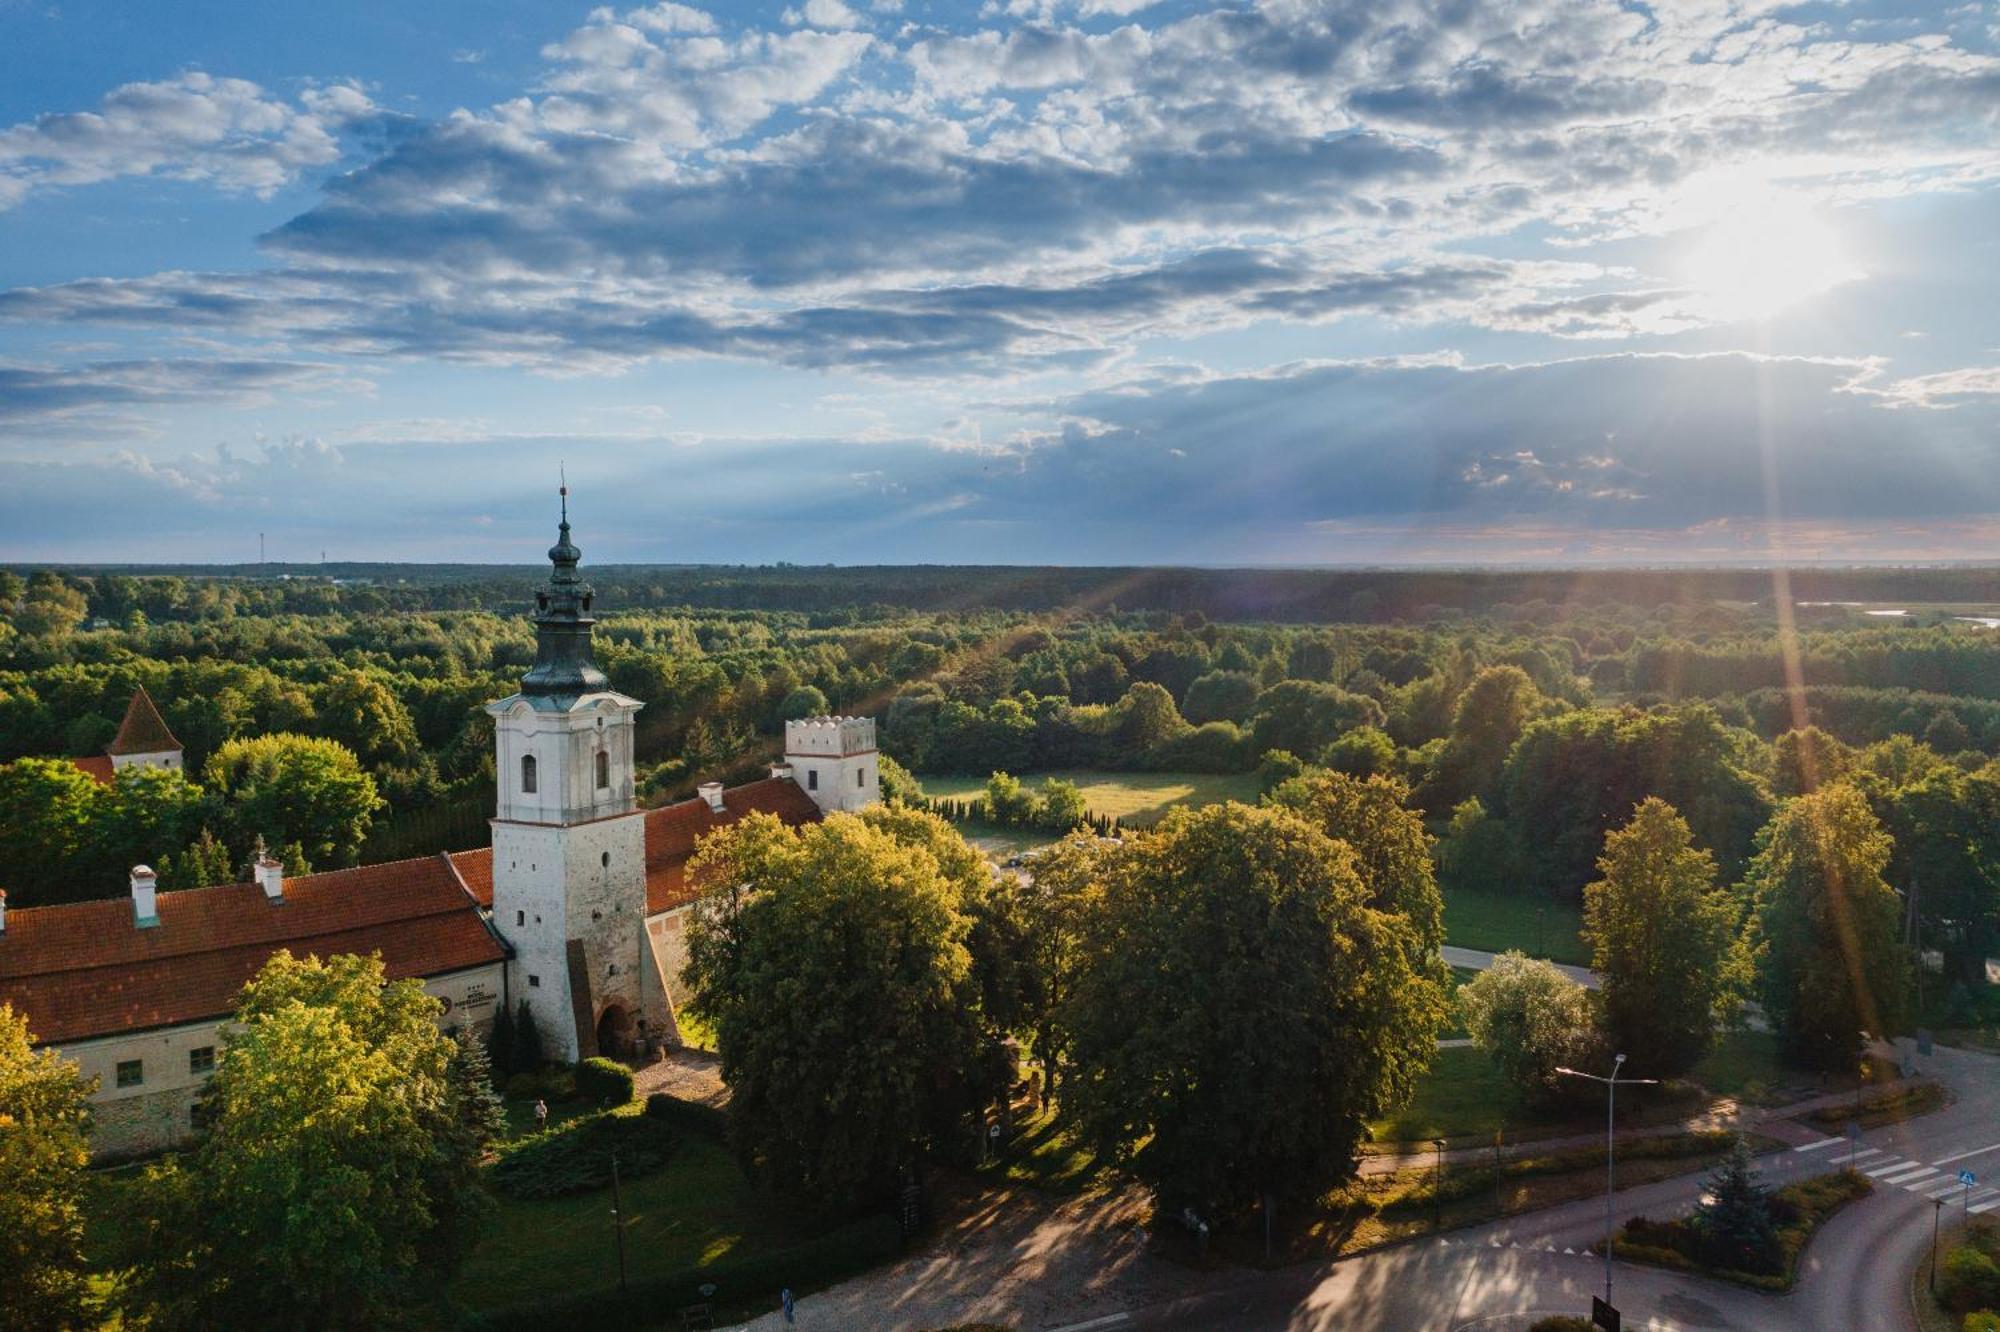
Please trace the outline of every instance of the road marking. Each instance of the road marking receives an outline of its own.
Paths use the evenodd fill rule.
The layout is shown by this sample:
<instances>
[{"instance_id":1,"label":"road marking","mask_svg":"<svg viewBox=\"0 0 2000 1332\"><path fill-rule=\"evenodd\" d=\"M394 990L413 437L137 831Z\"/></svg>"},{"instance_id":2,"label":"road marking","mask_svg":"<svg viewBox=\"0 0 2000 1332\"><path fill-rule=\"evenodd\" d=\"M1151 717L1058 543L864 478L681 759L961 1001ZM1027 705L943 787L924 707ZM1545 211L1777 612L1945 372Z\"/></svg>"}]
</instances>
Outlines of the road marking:
<instances>
[{"instance_id":1,"label":"road marking","mask_svg":"<svg viewBox=\"0 0 2000 1332\"><path fill-rule=\"evenodd\" d=\"M1933 1164L1942 1166L1994 1151L2000 1151L2000 1142L1988 1146L1959 1153L1938 1159Z\"/></svg>"},{"instance_id":2,"label":"road marking","mask_svg":"<svg viewBox=\"0 0 2000 1332\"><path fill-rule=\"evenodd\" d=\"M1971 1200L1986 1201L2000 1201L2000 1189L1991 1189L1980 1187L1974 1189L1970 1196Z\"/></svg>"},{"instance_id":3,"label":"road marking","mask_svg":"<svg viewBox=\"0 0 2000 1332\"><path fill-rule=\"evenodd\" d=\"M1935 1168L1926 1166L1917 1165L1876 1177L1879 1182L1906 1188L1914 1187L1918 1182L1939 1174Z\"/></svg>"},{"instance_id":4,"label":"road marking","mask_svg":"<svg viewBox=\"0 0 2000 1332\"><path fill-rule=\"evenodd\" d=\"M1972 1214L1982 1214L2000 1206L2000 1197L1987 1202L1973 1205L1967 1209Z\"/></svg>"},{"instance_id":5,"label":"road marking","mask_svg":"<svg viewBox=\"0 0 2000 1332\"><path fill-rule=\"evenodd\" d=\"M1119 1312L1087 1321L1069 1325L1054 1330L1054 1332L1091 1332L1096 1329L1113 1327L1129 1321L1130 1317L1129 1313Z\"/></svg>"},{"instance_id":6,"label":"road marking","mask_svg":"<svg viewBox=\"0 0 2000 1332\"><path fill-rule=\"evenodd\" d=\"M1876 1163L1869 1168L1861 1172L1871 1178L1878 1178L1910 1167L1913 1163L1899 1158L1892 1158L1886 1162Z\"/></svg>"},{"instance_id":7,"label":"road marking","mask_svg":"<svg viewBox=\"0 0 2000 1332\"><path fill-rule=\"evenodd\" d=\"M1573 1256L1575 1252L1573 1248L1565 1247L1563 1251L1564 1254Z\"/></svg>"},{"instance_id":8,"label":"road marking","mask_svg":"<svg viewBox=\"0 0 2000 1332\"><path fill-rule=\"evenodd\" d=\"M1800 1153L1813 1152L1834 1145L1842 1140L1838 1138L1826 1138L1815 1142L1794 1147L1792 1151Z\"/></svg>"},{"instance_id":9,"label":"road marking","mask_svg":"<svg viewBox=\"0 0 2000 1332\"><path fill-rule=\"evenodd\" d=\"M1869 1148L1861 1150L1852 1154L1851 1160L1857 1162L1874 1157L1887 1155L1880 1149Z\"/></svg>"},{"instance_id":10,"label":"road marking","mask_svg":"<svg viewBox=\"0 0 2000 1332\"><path fill-rule=\"evenodd\" d=\"M1934 1181L1913 1188L1909 1191L1920 1193L1933 1198L1939 1198L1963 1190L1965 1186L1955 1179L1947 1179L1940 1181Z\"/></svg>"}]
</instances>

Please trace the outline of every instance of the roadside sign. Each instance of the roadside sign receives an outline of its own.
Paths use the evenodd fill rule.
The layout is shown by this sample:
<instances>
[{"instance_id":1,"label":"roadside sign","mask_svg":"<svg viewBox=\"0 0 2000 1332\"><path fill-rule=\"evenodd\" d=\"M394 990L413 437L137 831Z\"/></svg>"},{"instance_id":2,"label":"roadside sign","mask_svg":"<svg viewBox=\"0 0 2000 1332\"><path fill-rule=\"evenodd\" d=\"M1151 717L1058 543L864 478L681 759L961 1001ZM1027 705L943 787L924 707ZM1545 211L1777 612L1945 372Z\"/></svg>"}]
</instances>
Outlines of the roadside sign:
<instances>
[{"instance_id":1,"label":"roadside sign","mask_svg":"<svg viewBox=\"0 0 2000 1332\"><path fill-rule=\"evenodd\" d=\"M1618 1310L1599 1297L1592 1296L1592 1324L1606 1332L1621 1332L1622 1320Z\"/></svg>"},{"instance_id":2,"label":"roadside sign","mask_svg":"<svg viewBox=\"0 0 2000 1332\"><path fill-rule=\"evenodd\" d=\"M1976 1182L1976 1176L1970 1169L1962 1169L1958 1174L1958 1179L1960 1183L1968 1187L1973 1186Z\"/></svg>"},{"instance_id":3,"label":"roadside sign","mask_svg":"<svg viewBox=\"0 0 2000 1332\"><path fill-rule=\"evenodd\" d=\"M1861 1135L1861 1128L1858 1121L1850 1120L1847 1124L1845 1132L1845 1136L1851 1141L1858 1140Z\"/></svg>"}]
</instances>

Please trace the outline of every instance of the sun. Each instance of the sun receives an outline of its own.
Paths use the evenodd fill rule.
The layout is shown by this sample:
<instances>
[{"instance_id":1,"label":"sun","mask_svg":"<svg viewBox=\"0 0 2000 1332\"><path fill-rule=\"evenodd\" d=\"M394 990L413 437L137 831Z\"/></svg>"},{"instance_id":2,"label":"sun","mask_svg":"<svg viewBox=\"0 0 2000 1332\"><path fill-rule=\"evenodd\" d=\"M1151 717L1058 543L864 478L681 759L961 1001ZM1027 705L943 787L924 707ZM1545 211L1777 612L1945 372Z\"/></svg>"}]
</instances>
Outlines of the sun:
<instances>
[{"instance_id":1,"label":"sun","mask_svg":"<svg viewBox=\"0 0 2000 1332\"><path fill-rule=\"evenodd\" d=\"M1768 195L1748 194L1733 200L1718 219L1696 234L1684 260L1684 277L1712 316L1723 321L1765 320L1861 274L1843 253L1839 232L1813 210L1796 201Z\"/></svg>"}]
</instances>

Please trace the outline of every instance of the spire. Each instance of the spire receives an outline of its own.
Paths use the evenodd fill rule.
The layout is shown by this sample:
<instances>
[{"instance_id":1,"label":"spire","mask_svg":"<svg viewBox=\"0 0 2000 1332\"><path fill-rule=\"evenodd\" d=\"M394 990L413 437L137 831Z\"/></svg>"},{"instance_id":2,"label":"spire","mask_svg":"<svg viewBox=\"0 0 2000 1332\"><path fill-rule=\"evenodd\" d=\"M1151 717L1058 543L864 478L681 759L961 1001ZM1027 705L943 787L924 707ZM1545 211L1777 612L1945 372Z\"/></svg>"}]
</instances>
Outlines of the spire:
<instances>
[{"instance_id":1,"label":"spire","mask_svg":"<svg viewBox=\"0 0 2000 1332\"><path fill-rule=\"evenodd\" d=\"M605 690L609 682L591 658L593 590L577 576L582 551L571 541L571 528L567 515L567 478L559 488L560 514L557 543L547 552L553 568L548 586L536 596L537 660L522 681L522 692L531 695L570 696Z\"/></svg>"}]
</instances>

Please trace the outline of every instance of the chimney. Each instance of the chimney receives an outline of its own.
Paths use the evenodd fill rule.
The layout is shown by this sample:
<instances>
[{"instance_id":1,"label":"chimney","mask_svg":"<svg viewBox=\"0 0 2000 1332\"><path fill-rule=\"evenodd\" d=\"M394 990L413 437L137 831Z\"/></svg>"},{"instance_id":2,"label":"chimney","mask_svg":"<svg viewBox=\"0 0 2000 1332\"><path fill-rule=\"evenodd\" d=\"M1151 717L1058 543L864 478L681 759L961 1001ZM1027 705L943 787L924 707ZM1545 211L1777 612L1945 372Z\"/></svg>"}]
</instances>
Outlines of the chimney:
<instances>
[{"instance_id":1,"label":"chimney","mask_svg":"<svg viewBox=\"0 0 2000 1332\"><path fill-rule=\"evenodd\" d=\"M770 777L775 779L794 780L794 766L787 762L775 762L770 765Z\"/></svg>"},{"instance_id":2,"label":"chimney","mask_svg":"<svg viewBox=\"0 0 2000 1332\"><path fill-rule=\"evenodd\" d=\"M282 904L285 900L283 864L264 850L260 838L259 853L253 861L253 877L263 890L269 902L273 904Z\"/></svg>"},{"instance_id":3,"label":"chimney","mask_svg":"<svg viewBox=\"0 0 2000 1332\"><path fill-rule=\"evenodd\" d=\"M133 905L135 924L139 929L157 926L159 922L156 912L156 874L150 867L141 864L133 867L130 873L130 889Z\"/></svg>"},{"instance_id":4,"label":"chimney","mask_svg":"<svg viewBox=\"0 0 2000 1332\"><path fill-rule=\"evenodd\" d=\"M714 813L719 814L725 812L724 799L724 788L721 782L712 781L699 784L696 793L705 801Z\"/></svg>"}]
</instances>

